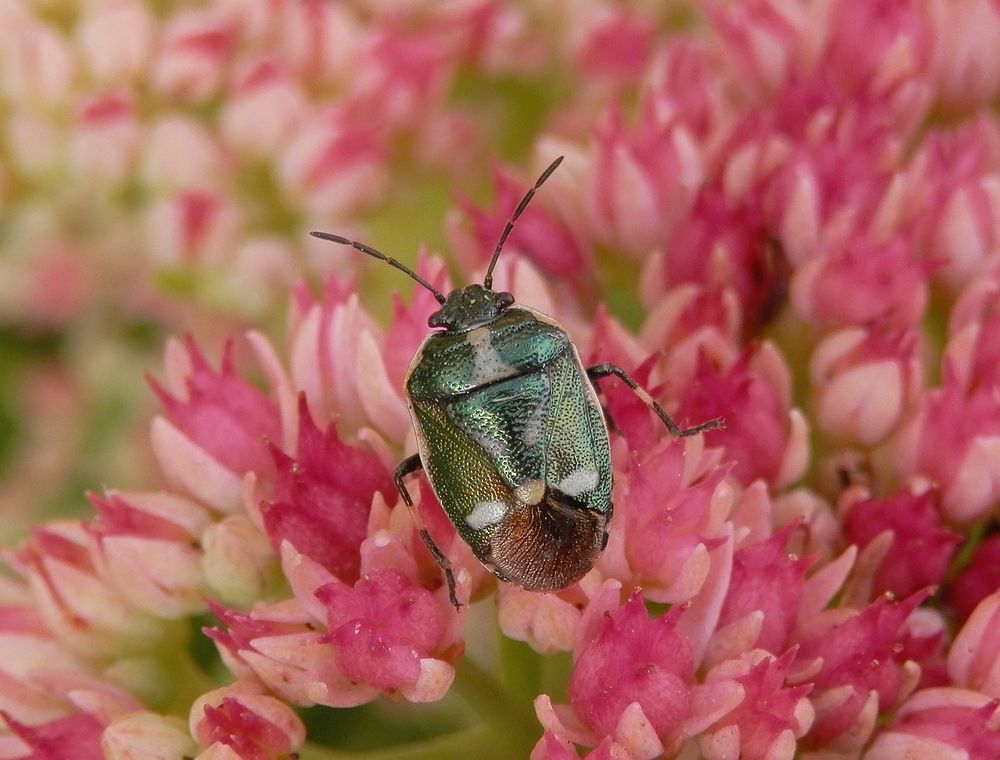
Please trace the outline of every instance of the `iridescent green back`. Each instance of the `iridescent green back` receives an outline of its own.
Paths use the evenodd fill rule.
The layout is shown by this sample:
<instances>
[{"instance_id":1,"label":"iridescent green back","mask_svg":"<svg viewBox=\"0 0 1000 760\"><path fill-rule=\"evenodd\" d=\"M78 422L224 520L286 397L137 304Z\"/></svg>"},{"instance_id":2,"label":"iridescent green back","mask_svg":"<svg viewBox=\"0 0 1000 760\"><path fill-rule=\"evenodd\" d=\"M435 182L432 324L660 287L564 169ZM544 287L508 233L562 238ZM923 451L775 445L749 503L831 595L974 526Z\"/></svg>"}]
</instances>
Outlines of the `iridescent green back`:
<instances>
[{"instance_id":1,"label":"iridescent green back","mask_svg":"<svg viewBox=\"0 0 1000 760\"><path fill-rule=\"evenodd\" d=\"M510 308L495 322L463 333L439 333L429 336L415 358L406 381L421 459L437 497L460 534L487 564L490 542L498 523L490 516L511 508L541 482L548 489L564 492L574 507L603 515L602 526L611 516L611 473L610 450L604 415L592 385L569 338L561 328L543 316L525 308Z\"/></svg>"}]
</instances>

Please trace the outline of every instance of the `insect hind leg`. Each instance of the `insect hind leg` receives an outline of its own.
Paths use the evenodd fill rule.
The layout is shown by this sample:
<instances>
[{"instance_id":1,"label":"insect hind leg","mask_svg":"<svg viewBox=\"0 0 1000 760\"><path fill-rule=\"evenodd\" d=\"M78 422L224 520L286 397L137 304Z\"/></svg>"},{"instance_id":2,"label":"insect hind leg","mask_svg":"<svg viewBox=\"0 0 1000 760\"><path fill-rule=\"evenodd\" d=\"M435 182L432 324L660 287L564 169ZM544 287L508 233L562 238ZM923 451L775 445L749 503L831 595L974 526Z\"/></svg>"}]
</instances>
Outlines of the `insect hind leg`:
<instances>
[{"instance_id":1,"label":"insect hind leg","mask_svg":"<svg viewBox=\"0 0 1000 760\"><path fill-rule=\"evenodd\" d=\"M411 515L425 544L438 565L444 573L448 587L449 599L456 610L460 610L462 606L457 598L455 575L450 561L437 545L424 525L404 482L405 477L424 468L418 455L412 455L401 462L396 468L394 474L394 479L396 487Z\"/></svg>"},{"instance_id":2,"label":"insect hind leg","mask_svg":"<svg viewBox=\"0 0 1000 760\"><path fill-rule=\"evenodd\" d=\"M626 384L639 399L649 406L675 437L686 437L710 430L724 428L724 420L720 418L713 419L691 427L680 428L661 406L626 372L619 366L608 363L603 363L591 367L586 370L588 376L595 386L598 379L613 375L617 377Z\"/></svg>"}]
</instances>

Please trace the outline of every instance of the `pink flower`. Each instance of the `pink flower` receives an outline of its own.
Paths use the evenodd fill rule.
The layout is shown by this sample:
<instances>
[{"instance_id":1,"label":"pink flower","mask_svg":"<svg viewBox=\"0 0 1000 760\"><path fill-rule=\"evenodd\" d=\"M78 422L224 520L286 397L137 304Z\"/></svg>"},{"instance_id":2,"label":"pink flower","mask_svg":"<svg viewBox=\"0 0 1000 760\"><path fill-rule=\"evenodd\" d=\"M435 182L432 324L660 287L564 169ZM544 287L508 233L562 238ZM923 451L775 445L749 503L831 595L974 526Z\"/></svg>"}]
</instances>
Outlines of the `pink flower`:
<instances>
[{"instance_id":1,"label":"pink flower","mask_svg":"<svg viewBox=\"0 0 1000 760\"><path fill-rule=\"evenodd\" d=\"M725 182L730 194L757 193L763 200L749 202L762 206L768 228L781 246L782 255L799 271L793 281L792 300L806 317L810 313L798 305L797 279L813 276L824 264L809 261L850 246L882 246L906 232L920 203L920 184L911 183L897 172L902 162L901 137L918 128L924 102L908 103L904 88L897 101L885 95L863 99L839 92L821 75L802 82L793 82L774 102L745 115L726 149Z\"/></svg>"},{"instance_id":2,"label":"pink flower","mask_svg":"<svg viewBox=\"0 0 1000 760\"><path fill-rule=\"evenodd\" d=\"M316 115L300 124L279 156L275 169L279 186L289 199L302 205L311 215L337 219L368 206L379 196L384 185L383 153L371 126L353 123L347 114L339 110Z\"/></svg>"},{"instance_id":3,"label":"pink flower","mask_svg":"<svg viewBox=\"0 0 1000 760\"><path fill-rule=\"evenodd\" d=\"M192 705L190 719L191 733L204 749L220 745L228 747L242 760L279 760L297 752L305 740L305 728L296 714L284 703L266 693L259 683L245 680L203 695Z\"/></svg>"},{"instance_id":4,"label":"pink flower","mask_svg":"<svg viewBox=\"0 0 1000 760\"><path fill-rule=\"evenodd\" d=\"M982 520L990 511L1000 489L1000 470L997 466L996 452L1000 450L1000 419L992 387L979 388L966 393L946 363L942 387L924 394L919 410L913 415L901 432L897 446L898 468L903 477L920 476L941 489L943 513L951 520L962 524Z\"/></svg>"},{"instance_id":5,"label":"pink flower","mask_svg":"<svg viewBox=\"0 0 1000 760\"><path fill-rule=\"evenodd\" d=\"M228 487L234 497L239 488L234 481L249 471L270 475L274 467L266 447L266 440L282 440L278 410L273 402L237 375L233 355L233 343L227 343L220 370L213 370L193 339L189 337L183 349L175 343L169 390L151 378L150 383L164 407L165 415L153 421L154 446L165 471L194 496L207 499L216 508L232 508L222 493L210 494L206 489ZM201 469L211 469L219 480L215 484L205 481L205 473L191 469L197 465Z\"/></svg>"},{"instance_id":6,"label":"pink flower","mask_svg":"<svg viewBox=\"0 0 1000 760\"><path fill-rule=\"evenodd\" d=\"M652 127L665 122L676 121L682 124L698 138L703 139L713 136L725 120L727 109L720 82L715 72L712 48L699 39L677 38L668 41L659 51L651 63L651 74L648 86L642 93L643 118L640 124Z\"/></svg>"},{"instance_id":7,"label":"pink flower","mask_svg":"<svg viewBox=\"0 0 1000 760\"><path fill-rule=\"evenodd\" d=\"M170 494L111 492L102 498L92 493L89 498L99 517L92 530L99 547L109 582L136 608L171 620L204 611L206 590L203 579L200 553L196 544L211 518L207 510L193 502Z\"/></svg>"},{"instance_id":8,"label":"pink flower","mask_svg":"<svg viewBox=\"0 0 1000 760\"><path fill-rule=\"evenodd\" d=\"M56 760L60 758L67 760L102 760L104 756L100 744L102 728L101 724L91 716L81 713L61 718L36 726L28 726L20 723L5 713L0 714L12 733L23 743L25 754L18 755L25 760Z\"/></svg>"},{"instance_id":9,"label":"pink flower","mask_svg":"<svg viewBox=\"0 0 1000 760\"><path fill-rule=\"evenodd\" d=\"M199 191L188 191L162 201L151 208L146 221L146 233L153 261L166 268L203 267L207 268L232 252L241 223L238 210L226 199L214 193Z\"/></svg>"},{"instance_id":10,"label":"pink flower","mask_svg":"<svg viewBox=\"0 0 1000 760\"><path fill-rule=\"evenodd\" d=\"M210 13L191 11L175 15L167 24L162 45L154 62L153 84L161 94L184 101L195 102L203 101L217 93L221 86L235 43L234 35L230 27Z\"/></svg>"},{"instance_id":11,"label":"pink flower","mask_svg":"<svg viewBox=\"0 0 1000 760\"><path fill-rule=\"evenodd\" d=\"M574 666L569 685L570 705L554 705L545 693L535 699L535 711L546 732L533 751L532 758L565 758L572 744L598 748L588 758L614 757L647 760L677 751L683 739L703 731L737 706L745 694L740 686L729 677L698 685L693 677L697 657L683 621L685 614L693 618L701 617L696 605L677 606L669 612L650 620L637 590L624 605L620 604L620 583L609 581L595 590L581 620L574 649ZM613 680L606 677L609 672L618 674Z\"/></svg>"},{"instance_id":12,"label":"pink flower","mask_svg":"<svg viewBox=\"0 0 1000 760\"><path fill-rule=\"evenodd\" d=\"M211 598L235 607L247 607L257 600L273 597L282 581L279 561L269 539L247 514L234 514L208 526L201 536L201 568L205 583L211 592Z\"/></svg>"},{"instance_id":13,"label":"pink flower","mask_svg":"<svg viewBox=\"0 0 1000 760\"><path fill-rule=\"evenodd\" d=\"M665 441L641 456L631 453L621 481L624 485L616 492L616 503L629 505L613 527L608 550L600 562L601 569L613 576L626 578L643 586L646 597L676 604L691 599L705 583L712 563L710 551L723 540L724 531L717 516L723 512L727 491L723 483L726 470L715 466L714 457L704 455L699 463L697 447L674 441Z\"/></svg>"},{"instance_id":14,"label":"pink flower","mask_svg":"<svg viewBox=\"0 0 1000 760\"><path fill-rule=\"evenodd\" d=\"M571 650L582 615L578 605L573 602L571 593L559 594L538 594L515 587L499 584L497 601L499 626L504 635L514 640L527 642L535 651L544 654Z\"/></svg>"},{"instance_id":15,"label":"pink flower","mask_svg":"<svg viewBox=\"0 0 1000 760\"><path fill-rule=\"evenodd\" d=\"M956 3L935 4L930 6L933 30L939 49L935 62L937 78L936 97L946 108L959 113L969 113L994 99L1000 87L995 64L997 48L996 44L1000 37L1000 16L994 3L981 0L964 0Z\"/></svg>"},{"instance_id":16,"label":"pink flower","mask_svg":"<svg viewBox=\"0 0 1000 760\"><path fill-rule=\"evenodd\" d=\"M38 327L51 329L70 324L82 314L99 286L95 273L85 264L90 252L81 245L60 237L52 238L47 235L36 241L24 242L26 255L18 261L11 261L2 273L4 281L0 289L6 312Z\"/></svg>"},{"instance_id":17,"label":"pink flower","mask_svg":"<svg viewBox=\"0 0 1000 760\"><path fill-rule=\"evenodd\" d=\"M910 0L886 0L876 3L858 5L847 0L839 0L826 9L824 29L826 34L822 57L818 64L828 76L847 92L868 91L879 93L894 87L913 86L922 79L929 80L935 40L929 18L921 5Z\"/></svg>"},{"instance_id":18,"label":"pink flower","mask_svg":"<svg viewBox=\"0 0 1000 760\"><path fill-rule=\"evenodd\" d=\"M955 688L934 688L918 692L898 709L894 722L880 731L864 756L866 760L892 760L903 757L921 760L990 760L1000 752L1000 722L997 715L997 701L976 692Z\"/></svg>"},{"instance_id":19,"label":"pink flower","mask_svg":"<svg viewBox=\"0 0 1000 760\"><path fill-rule=\"evenodd\" d=\"M587 224L597 238L606 244L619 247L634 255L643 255L661 244L690 206L703 174L700 154L697 145L683 125L653 123L634 136L626 133L623 117L618 111L610 111L596 136L596 152L586 183Z\"/></svg>"},{"instance_id":20,"label":"pink flower","mask_svg":"<svg viewBox=\"0 0 1000 760\"><path fill-rule=\"evenodd\" d=\"M866 328L858 327L846 328L830 333L816 347L810 366L815 395L816 416L821 428L833 437L871 445L878 443L898 425L919 397L922 384L919 347L913 330L887 330L876 323Z\"/></svg>"},{"instance_id":21,"label":"pink flower","mask_svg":"<svg viewBox=\"0 0 1000 760\"><path fill-rule=\"evenodd\" d=\"M889 537L878 566L873 588L874 593L890 592L901 597L943 582L951 559L962 539L959 535L942 527L937 495L932 490L919 495L903 491L884 498L868 498L856 493L840 505L845 514L844 527L846 537L860 547L866 547L887 532Z\"/></svg>"},{"instance_id":22,"label":"pink flower","mask_svg":"<svg viewBox=\"0 0 1000 760\"><path fill-rule=\"evenodd\" d=\"M188 733L187 726L177 717L160 715L144 711L135 711L124 715L111 722L101 733L101 747L107 760L170 760L178 757L193 756L197 751L197 744Z\"/></svg>"},{"instance_id":23,"label":"pink flower","mask_svg":"<svg viewBox=\"0 0 1000 760\"><path fill-rule=\"evenodd\" d=\"M295 594L294 598L268 605L258 605L249 615L216 607L216 613L226 625L226 631L208 631L231 670L244 676L254 674L285 700L298 704L318 703L342 707L366 703L382 693L420 702L441 699L455 677L452 663L463 651L458 637L463 617L452 608L440 571L415 532L408 510L401 505L390 512L381 497L375 497L367 537L360 547L360 578L348 585L286 540L281 545L282 568ZM459 599L467 604L471 577L460 568L457 573ZM430 529L443 548L450 549L433 524ZM305 543L308 551L327 548L314 541Z\"/></svg>"},{"instance_id":24,"label":"pink flower","mask_svg":"<svg viewBox=\"0 0 1000 760\"><path fill-rule=\"evenodd\" d=\"M994 123L984 119L978 119L959 128L936 130L930 134L913 161L914 183L921 187L925 197L924 202L928 212L917 219L921 253L935 268L934 274L953 289L966 284L987 267L1000 237L1000 213L996 173L1000 160L1000 136Z\"/></svg>"},{"instance_id":25,"label":"pink flower","mask_svg":"<svg viewBox=\"0 0 1000 760\"><path fill-rule=\"evenodd\" d=\"M0 639L9 658L0 674L0 719L8 728L0 738L0 755L6 758L35 758L42 760L69 758L84 760L101 757L102 727L124 715L135 712L140 706L136 699L122 690L86 673L87 666L71 657L66 649L49 640L44 629L32 610L3 607L0 611Z\"/></svg>"},{"instance_id":26,"label":"pink flower","mask_svg":"<svg viewBox=\"0 0 1000 760\"><path fill-rule=\"evenodd\" d=\"M778 89L784 82L797 58L796 51L806 20L801 10L795 5L763 0L753 0L752 2L727 6L718 5L710 6L710 17L725 53L725 57L741 82L761 94Z\"/></svg>"},{"instance_id":27,"label":"pink flower","mask_svg":"<svg viewBox=\"0 0 1000 760\"><path fill-rule=\"evenodd\" d=\"M563 740L578 741L579 731L595 738L585 741L592 746L607 736L625 745L656 744L679 731L691 708L694 667L693 655L684 634L676 627L683 608L654 619L649 619L639 595L634 593L624 605L590 617L588 636L577 645L569 690L573 718L579 721L579 728L567 727L544 696L536 700L536 710L544 727ZM617 673L616 678L609 681L607 673Z\"/></svg>"},{"instance_id":28,"label":"pink flower","mask_svg":"<svg viewBox=\"0 0 1000 760\"><path fill-rule=\"evenodd\" d=\"M737 623L752 615L759 618L755 640L743 642L747 647L754 647L774 653L785 651L789 643L789 638L795 626L804 588L805 574L812 563L809 559L799 558L787 552L786 546L797 524L791 523L764 542L741 548L735 553L729 586L718 624L720 631Z\"/></svg>"},{"instance_id":29,"label":"pink flower","mask_svg":"<svg viewBox=\"0 0 1000 760\"><path fill-rule=\"evenodd\" d=\"M298 84L278 61L265 58L247 63L237 75L220 121L221 133L228 145L255 158L274 155L285 145L295 129L306 116L307 101Z\"/></svg>"},{"instance_id":30,"label":"pink flower","mask_svg":"<svg viewBox=\"0 0 1000 760\"><path fill-rule=\"evenodd\" d=\"M854 325L879 320L889 328L904 329L914 326L927 305L927 268L909 255L910 241L897 237L884 243L861 239L847 241L822 256L813 259L797 273L793 283L792 300L799 312L815 323L835 327Z\"/></svg>"},{"instance_id":31,"label":"pink flower","mask_svg":"<svg viewBox=\"0 0 1000 760\"><path fill-rule=\"evenodd\" d=\"M139 149L140 131L130 98L120 93L113 93L84 103L77 113L78 126L70 151L70 162L77 175L112 184L122 184L133 169Z\"/></svg>"},{"instance_id":32,"label":"pink flower","mask_svg":"<svg viewBox=\"0 0 1000 760\"><path fill-rule=\"evenodd\" d=\"M980 692L994 698L1000 698L1000 670L997 666L1000 649L1000 632L997 627L1000 608L1000 591L994 591L979 603L956 636L948 657L948 671L953 684Z\"/></svg>"},{"instance_id":33,"label":"pink flower","mask_svg":"<svg viewBox=\"0 0 1000 760\"><path fill-rule=\"evenodd\" d=\"M148 126L143 151L141 172L144 181L156 187L171 191L207 192L208 188L218 187L220 181L227 173L227 164L217 139L203 126L193 119L181 116L165 116Z\"/></svg>"},{"instance_id":34,"label":"pink flower","mask_svg":"<svg viewBox=\"0 0 1000 760\"><path fill-rule=\"evenodd\" d=\"M758 478L778 483L787 483L795 480L806 466L809 456L804 417L798 411L790 408L790 385L789 372L780 355L769 343L755 349L749 348L729 367L718 367L702 355L690 384L681 398L682 419L705 420L720 417L726 419L726 428L705 432L706 444L725 448L726 458L734 463L733 476L739 482L747 485Z\"/></svg>"},{"instance_id":35,"label":"pink flower","mask_svg":"<svg viewBox=\"0 0 1000 760\"><path fill-rule=\"evenodd\" d=\"M253 0L219 0L212 5L219 18L231 27L240 40L247 44L256 46L273 36L276 31L285 32L284 26L290 23L286 17L296 10L304 16L311 11L315 19L324 6L318 3L306 3L289 5L283 2L272 2L260 3Z\"/></svg>"},{"instance_id":36,"label":"pink flower","mask_svg":"<svg viewBox=\"0 0 1000 760\"><path fill-rule=\"evenodd\" d=\"M36 529L30 539L20 546L12 558L14 567L24 578L36 601L38 612L51 632L72 652L90 658L120 656L122 652L148 652L163 644L167 633L154 617L134 607L108 583L94 538L80 523L63 522Z\"/></svg>"},{"instance_id":37,"label":"pink flower","mask_svg":"<svg viewBox=\"0 0 1000 760\"><path fill-rule=\"evenodd\" d=\"M442 45L439 35L432 33L416 34L404 32L396 23L386 23L373 34L361 54L367 58L367 64L361 70L364 75L352 83L352 93L346 108L352 114L363 115L382 130L393 131L410 127L417 123L427 110L440 100L447 82L448 66L448 51Z\"/></svg>"},{"instance_id":38,"label":"pink flower","mask_svg":"<svg viewBox=\"0 0 1000 760\"><path fill-rule=\"evenodd\" d=\"M785 686L785 680L795 655L793 648L779 658L754 650L738 661L728 661L713 668L706 677L706 684L725 679L734 681L742 687L743 697L738 706L719 720L699 737L699 748L707 760L721 760L738 756L746 760L760 760L794 756L797 740L809 730L813 719L813 710L806 696L811 686Z\"/></svg>"},{"instance_id":39,"label":"pink flower","mask_svg":"<svg viewBox=\"0 0 1000 760\"><path fill-rule=\"evenodd\" d=\"M3 75L0 79L0 91L14 102L51 107L65 102L76 77L76 63L68 40L51 26L32 21L26 21L15 26L12 34L3 36L0 54L3 65Z\"/></svg>"},{"instance_id":40,"label":"pink flower","mask_svg":"<svg viewBox=\"0 0 1000 760\"><path fill-rule=\"evenodd\" d=\"M23 722L33 725L49 722L65 715L65 703L58 694L48 693L38 675L46 671L82 672L83 663L53 636L38 611L29 606L8 603L0 607L0 644L10 657L0 677L0 702L5 710Z\"/></svg>"},{"instance_id":41,"label":"pink flower","mask_svg":"<svg viewBox=\"0 0 1000 760\"><path fill-rule=\"evenodd\" d=\"M338 583L328 584L317 591L318 598L327 608L328 639L335 647L337 664L347 678L390 691L417 684L422 675L422 661L435 651L440 651L447 631L446 617L448 613L430 592L418 586L397 571L388 569L375 572L357 582L353 589Z\"/></svg>"},{"instance_id":42,"label":"pink flower","mask_svg":"<svg viewBox=\"0 0 1000 760\"><path fill-rule=\"evenodd\" d=\"M389 368L399 361L387 362L383 356L384 339L382 333L348 284L332 278L326 281L321 301L316 302L305 288L300 289L291 339L291 378L295 387L304 390L312 413L328 417L335 409L343 429L370 427L386 432L395 440L402 439L410 428L409 418L399 387L388 377ZM407 338L415 334L411 328L404 332Z\"/></svg>"},{"instance_id":43,"label":"pink flower","mask_svg":"<svg viewBox=\"0 0 1000 760\"><path fill-rule=\"evenodd\" d=\"M687 283L697 283L710 288L731 288L739 296L744 316L744 335L754 335L763 323L771 319L785 298L788 285L788 273L780 250L766 228L760 208L731 198L719 188L706 185L697 196L688 219L677 227L667 243L662 260L663 285L672 287Z\"/></svg>"},{"instance_id":44,"label":"pink flower","mask_svg":"<svg viewBox=\"0 0 1000 760\"><path fill-rule=\"evenodd\" d=\"M873 730L878 714L887 711L907 696L919 681L919 666L907 657L907 646L911 637L903 628L904 621L926 596L927 592L919 592L898 603L887 594L861 610L836 609L811 621L805 621L797 636L800 648L797 668L802 674L792 678L793 682L806 680L815 686L811 699L816 709L816 721L808 737L809 744L853 751L864 745Z\"/></svg>"},{"instance_id":45,"label":"pink flower","mask_svg":"<svg viewBox=\"0 0 1000 760\"><path fill-rule=\"evenodd\" d=\"M367 532L372 495L379 492L387 499L396 494L390 473L373 453L342 443L332 422L323 433L315 424L309 413L304 397L300 397L298 446L294 459L271 445L276 470L273 499L262 505L264 525L276 552L286 539L300 552L307 555L347 583L357 582L360 565L359 547Z\"/></svg>"},{"instance_id":46,"label":"pink flower","mask_svg":"<svg viewBox=\"0 0 1000 760\"><path fill-rule=\"evenodd\" d=\"M222 0L218 3L231 24L243 27L244 36L267 40L277 28L276 48L287 64L303 81L326 84L349 82L360 54L360 50L368 29L359 27L354 15L343 6L312 0L302 2L261 4L252 0Z\"/></svg>"},{"instance_id":47,"label":"pink flower","mask_svg":"<svg viewBox=\"0 0 1000 760\"><path fill-rule=\"evenodd\" d=\"M652 40L655 33L655 27L651 20L632 14L620 7L596 13L583 33L575 54L576 62L590 77L615 80L626 82L634 81L646 69L652 49Z\"/></svg>"},{"instance_id":48,"label":"pink flower","mask_svg":"<svg viewBox=\"0 0 1000 760\"><path fill-rule=\"evenodd\" d=\"M135 80L141 77L150 57L153 47L155 22L149 9L141 3L130 0L116 0L112 2L95 4L87 7L77 29L77 38L88 72L99 82L119 82Z\"/></svg>"},{"instance_id":49,"label":"pink flower","mask_svg":"<svg viewBox=\"0 0 1000 760\"><path fill-rule=\"evenodd\" d=\"M982 541L962 571L954 580L948 589L948 599L960 620L965 620L985 597L1000 589L1000 536L989 536Z\"/></svg>"},{"instance_id":50,"label":"pink flower","mask_svg":"<svg viewBox=\"0 0 1000 760\"><path fill-rule=\"evenodd\" d=\"M592 252L579 230L566 223L558 213L552 213L545 208L543 199L530 204L519 219L504 248L504 256L508 257L518 253L527 257L543 272L554 277L567 278L579 281L589 275ZM484 268L492 255L499 236L525 191L525 184L503 168L497 167L493 171L494 191L493 208L489 211L479 209L470 202L461 202L462 210L471 223L471 231L467 235L454 224L449 230L458 254L468 258L467 268Z\"/></svg>"},{"instance_id":51,"label":"pink flower","mask_svg":"<svg viewBox=\"0 0 1000 760\"><path fill-rule=\"evenodd\" d=\"M945 363L957 384L968 394L984 393L1000 384L1000 341L997 337L997 330L1000 326L1000 269L994 268L992 272L971 282L961 294L952 311L948 332L948 342L945 348Z\"/></svg>"},{"instance_id":52,"label":"pink flower","mask_svg":"<svg viewBox=\"0 0 1000 760\"><path fill-rule=\"evenodd\" d=\"M326 691L318 675L320 667L329 657L329 647L322 641L323 633L317 627L306 609L294 602L260 606L248 614L211 604L213 612L225 626L225 630L207 629L203 632L214 642L227 668L239 678L256 677L283 699L294 704L311 704ZM376 691L361 684L353 684L353 689L345 690L333 704L346 705L360 704L375 697Z\"/></svg>"},{"instance_id":53,"label":"pink flower","mask_svg":"<svg viewBox=\"0 0 1000 760\"><path fill-rule=\"evenodd\" d=\"M732 291L712 289L692 284L672 288L649 313L641 335L643 343L648 346L670 348L672 365L682 353L697 353L697 347L702 346L714 339L722 340L733 354L742 332L741 325L742 313L737 299Z\"/></svg>"}]
</instances>

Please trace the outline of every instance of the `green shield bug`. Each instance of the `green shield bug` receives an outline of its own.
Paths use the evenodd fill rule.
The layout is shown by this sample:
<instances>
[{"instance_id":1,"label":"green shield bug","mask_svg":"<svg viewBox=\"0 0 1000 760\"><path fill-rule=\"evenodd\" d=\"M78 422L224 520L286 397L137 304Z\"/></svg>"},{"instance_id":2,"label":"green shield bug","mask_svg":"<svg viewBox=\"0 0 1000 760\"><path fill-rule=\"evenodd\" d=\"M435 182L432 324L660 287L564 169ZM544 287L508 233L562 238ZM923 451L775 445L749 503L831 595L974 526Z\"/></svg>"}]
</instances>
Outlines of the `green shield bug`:
<instances>
[{"instance_id":1,"label":"green shield bug","mask_svg":"<svg viewBox=\"0 0 1000 760\"><path fill-rule=\"evenodd\" d=\"M404 264L364 244L331 233L313 232L313 236L351 246L400 270L431 292L442 307L428 318L430 332L412 360L404 383L419 453L404 459L395 470L395 483L432 554L446 575L451 603L459 608L451 564L423 526L403 479L422 468L451 523L481 561L497 578L532 591L555 591L569 586L589 571L606 545L612 510L612 463L607 422L596 392L596 380L614 374L652 409L673 436L687 436L721 426L721 419L682 429L621 367L607 363L585 368L570 337L556 321L540 313L515 304L511 293L492 291L492 274L506 239L534 194L562 161L560 156L541 175L510 216L494 251L483 282L443 294Z\"/></svg>"}]
</instances>

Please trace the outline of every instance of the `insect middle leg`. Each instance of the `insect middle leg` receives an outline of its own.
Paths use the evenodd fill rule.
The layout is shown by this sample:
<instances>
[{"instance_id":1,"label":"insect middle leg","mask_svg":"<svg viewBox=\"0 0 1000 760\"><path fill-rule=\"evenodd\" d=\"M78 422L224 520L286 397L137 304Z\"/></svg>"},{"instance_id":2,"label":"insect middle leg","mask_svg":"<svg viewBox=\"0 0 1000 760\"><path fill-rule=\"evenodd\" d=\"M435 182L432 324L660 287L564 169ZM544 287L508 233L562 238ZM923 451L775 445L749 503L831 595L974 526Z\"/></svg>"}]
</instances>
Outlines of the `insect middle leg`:
<instances>
[{"instance_id":1,"label":"insect middle leg","mask_svg":"<svg viewBox=\"0 0 1000 760\"><path fill-rule=\"evenodd\" d=\"M595 386L598 379L612 375L616 376L621 380L635 393L638 398L651 408L672 434L676 437L684 437L694 435L705 431L724 427L724 422L722 418L717 418L688 428L680 428L661 406L626 372L622 368L610 363L602 363L586 369L587 375Z\"/></svg>"},{"instance_id":2,"label":"insect middle leg","mask_svg":"<svg viewBox=\"0 0 1000 760\"><path fill-rule=\"evenodd\" d=\"M448 587L450 601L457 610L461 608L456 592L456 582L452 566L449 560L436 544L430 534L424 526L411 497L404 483L404 477L424 468L418 455L413 455L403 460L396 468L394 475L395 485L410 513L426 546L445 575Z\"/></svg>"}]
</instances>

